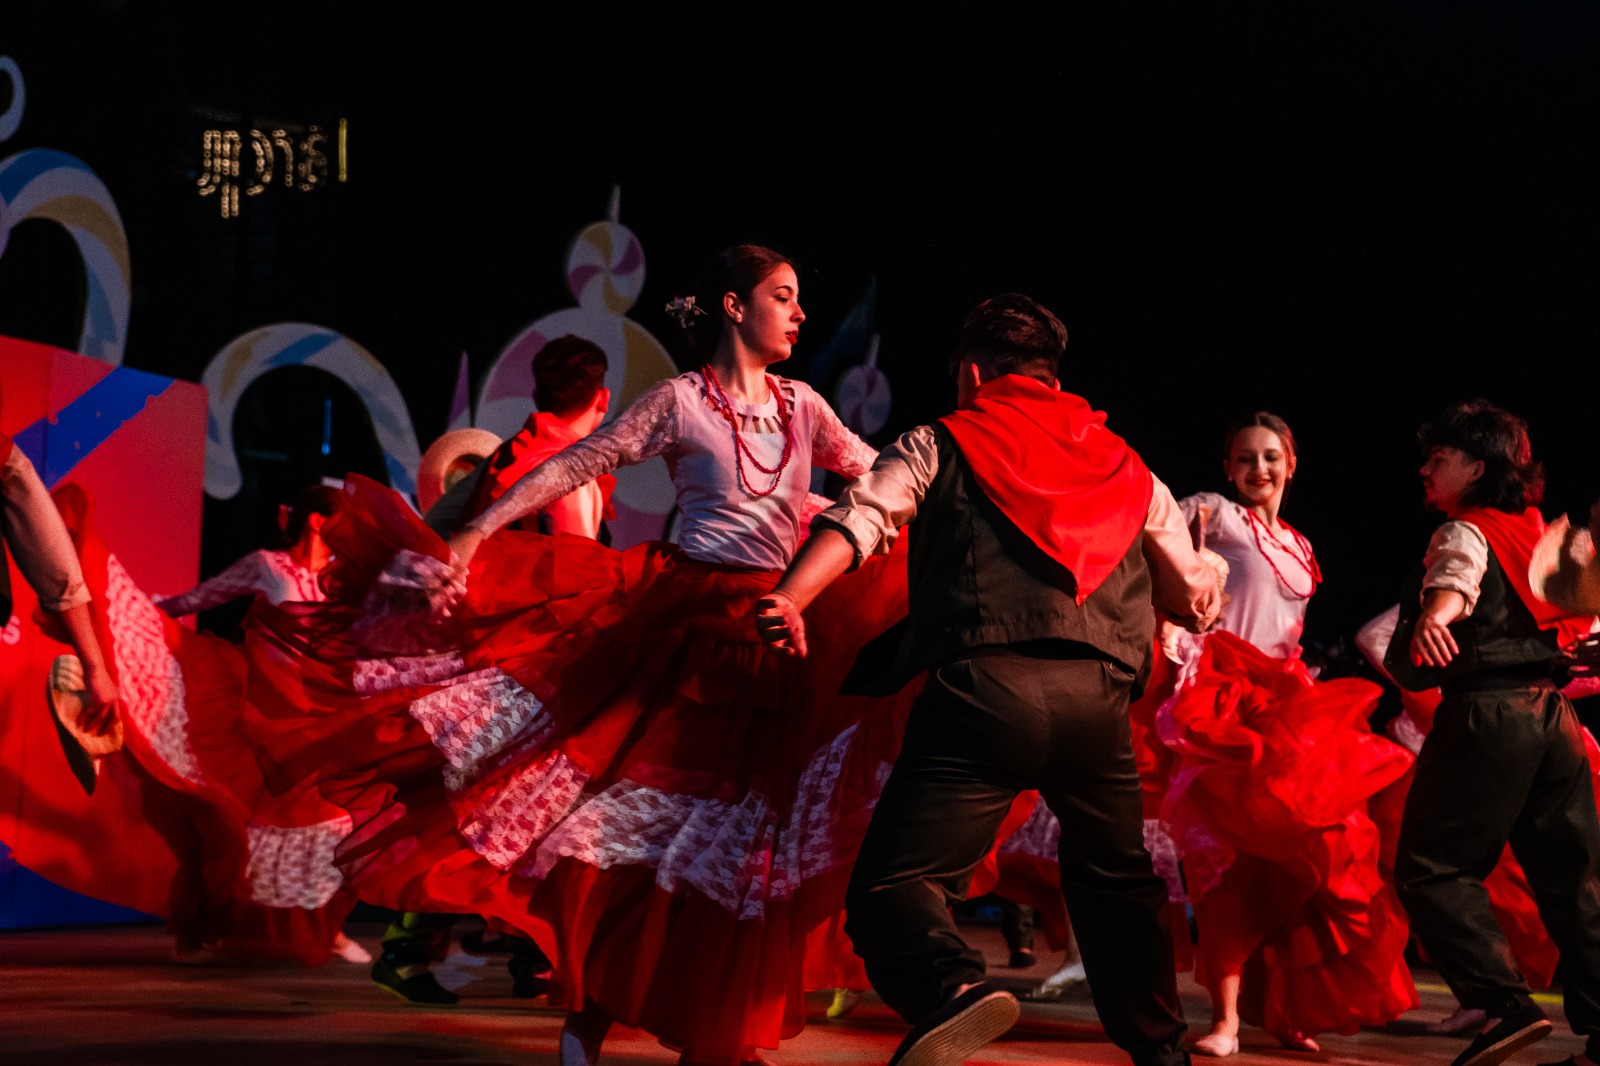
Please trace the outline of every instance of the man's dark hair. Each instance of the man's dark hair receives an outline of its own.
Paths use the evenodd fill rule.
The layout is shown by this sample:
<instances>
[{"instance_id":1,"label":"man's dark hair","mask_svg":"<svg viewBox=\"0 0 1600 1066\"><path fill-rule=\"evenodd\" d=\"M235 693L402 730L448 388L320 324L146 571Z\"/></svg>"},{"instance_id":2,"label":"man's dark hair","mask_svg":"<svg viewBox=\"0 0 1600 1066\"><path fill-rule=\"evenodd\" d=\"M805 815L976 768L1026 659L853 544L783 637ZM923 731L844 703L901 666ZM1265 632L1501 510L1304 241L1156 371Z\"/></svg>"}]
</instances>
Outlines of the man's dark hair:
<instances>
[{"instance_id":1,"label":"man's dark hair","mask_svg":"<svg viewBox=\"0 0 1600 1066\"><path fill-rule=\"evenodd\" d=\"M538 409L560 417L576 414L589 405L604 384L608 363L604 351L591 341L569 334L550 340L533 359L534 389L533 398Z\"/></svg>"},{"instance_id":2,"label":"man's dark hair","mask_svg":"<svg viewBox=\"0 0 1600 1066\"><path fill-rule=\"evenodd\" d=\"M986 379L1006 374L1022 374L1049 384L1056 380L1062 355L1068 339L1066 328L1054 314L1029 297L1015 293L1006 293L984 300L971 311L964 322L951 362L952 371L964 361L971 361L982 371Z\"/></svg>"},{"instance_id":3,"label":"man's dark hair","mask_svg":"<svg viewBox=\"0 0 1600 1066\"><path fill-rule=\"evenodd\" d=\"M1530 440L1525 420L1482 399L1451 405L1437 419L1421 426L1418 435L1424 457L1440 447L1453 447L1484 463L1484 473L1463 497L1462 504L1518 513L1530 506L1536 506L1543 500L1544 478L1542 464L1532 459Z\"/></svg>"}]
</instances>

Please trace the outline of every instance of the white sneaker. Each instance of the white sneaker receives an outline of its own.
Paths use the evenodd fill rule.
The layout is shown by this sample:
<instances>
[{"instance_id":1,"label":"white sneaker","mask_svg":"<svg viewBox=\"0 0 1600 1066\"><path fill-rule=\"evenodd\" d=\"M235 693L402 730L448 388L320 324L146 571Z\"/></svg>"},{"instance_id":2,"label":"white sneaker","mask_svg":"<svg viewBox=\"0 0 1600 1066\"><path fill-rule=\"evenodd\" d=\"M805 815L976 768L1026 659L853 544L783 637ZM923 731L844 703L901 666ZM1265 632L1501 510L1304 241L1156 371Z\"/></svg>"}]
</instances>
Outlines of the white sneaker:
<instances>
[{"instance_id":1,"label":"white sneaker","mask_svg":"<svg viewBox=\"0 0 1600 1066\"><path fill-rule=\"evenodd\" d=\"M1067 990L1086 980L1086 973L1081 960L1068 965L1045 979L1036 987L1024 995L1025 1000L1037 1002L1047 1002L1061 999Z\"/></svg>"}]
</instances>

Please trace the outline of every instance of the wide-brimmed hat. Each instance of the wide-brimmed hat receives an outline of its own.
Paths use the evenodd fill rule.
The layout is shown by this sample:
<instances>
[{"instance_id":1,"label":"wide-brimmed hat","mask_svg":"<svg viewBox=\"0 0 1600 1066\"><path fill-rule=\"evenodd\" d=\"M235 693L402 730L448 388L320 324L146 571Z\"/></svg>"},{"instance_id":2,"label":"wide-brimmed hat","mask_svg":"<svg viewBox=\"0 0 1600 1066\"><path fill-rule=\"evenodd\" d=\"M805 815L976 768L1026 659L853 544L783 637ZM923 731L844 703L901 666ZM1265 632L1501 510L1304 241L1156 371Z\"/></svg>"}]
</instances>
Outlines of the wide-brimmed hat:
<instances>
[{"instance_id":1,"label":"wide-brimmed hat","mask_svg":"<svg viewBox=\"0 0 1600 1066\"><path fill-rule=\"evenodd\" d=\"M56 725L58 736L70 767L86 792L92 793L96 782L98 761L122 749L124 741L124 727L120 719L114 722L110 731L103 735L86 732L81 723L84 707L85 686L81 661L76 655L60 655L53 661L47 683L47 699Z\"/></svg>"},{"instance_id":2,"label":"wide-brimmed hat","mask_svg":"<svg viewBox=\"0 0 1600 1066\"><path fill-rule=\"evenodd\" d=\"M1529 566L1529 580L1534 595L1540 599L1578 615L1600 615L1600 564L1590 530L1583 527L1573 527L1564 515L1550 524L1535 548Z\"/></svg>"},{"instance_id":3,"label":"wide-brimmed hat","mask_svg":"<svg viewBox=\"0 0 1600 1066\"><path fill-rule=\"evenodd\" d=\"M495 451L502 442L496 435L486 430L474 428L464 428L447 431L432 443L422 457L417 476L417 494L419 507L425 513L451 486L460 474L471 469Z\"/></svg>"}]
</instances>

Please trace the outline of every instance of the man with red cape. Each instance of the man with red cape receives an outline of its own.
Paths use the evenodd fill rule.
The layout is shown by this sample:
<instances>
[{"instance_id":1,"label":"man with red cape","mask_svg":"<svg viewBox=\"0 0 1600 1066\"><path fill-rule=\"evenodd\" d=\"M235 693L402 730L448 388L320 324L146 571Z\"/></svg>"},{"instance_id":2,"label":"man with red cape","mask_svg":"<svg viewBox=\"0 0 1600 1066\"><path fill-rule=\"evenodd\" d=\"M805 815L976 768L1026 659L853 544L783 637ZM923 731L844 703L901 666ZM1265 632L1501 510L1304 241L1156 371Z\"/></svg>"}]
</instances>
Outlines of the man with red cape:
<instances>
[{"instance_id":1,"label":"man with red cape","mask_svg":"<svg viewBox=\"0 0 1600 1066\"><path fill-rule=\"evenodd\" d=\"M899 526L910 523L910 618L863 651L846 690L885 693L926 669L928 682L911 710L903 746L867 831L847 895L847 929L880 996L913 1026L890 1063L900 1066L948 1066L1009 1029L1019 1015L1015 998L984 981L984 959L963 941L948 912L949 902L961 898L1018 791L1037 788L1062 824L1061 880L1099 1013L1109 1037L1143 1066L1186 1063L1165 885L1144 846L1141 793L1126 711L1148 673L1157 607L1195 632L1207 628L1221 607L1217 575L1196 553L1171 493L1083 399L1059 390L1057 372L1067 333L1055 315L1027 297L1011 293L982 302L966 319L955 353L959 410L903 436L814 523L813 535L757 612L757 630L780 651L806 654L802 611L828 583L869 555L889 550Z\"/></svg>"},{"instance_id":2,"label":"man with red cape","mask_svg":"<svg viewBox=\"0 0 1600 1066\"><path fill-rule=\"evenodd\" d=\"M1488 1022L1452 1066L1492 1066L1549 1033L1551 1024L1534 1001L1494 918L1484 883L1508 843L1527 875L1542 918L1560 953L1565 1009L1573 1031L1588 1038L1585 1054L1568 1062L1600 1063L1600 821L1579 722L1560 688L1564 648L1588 632L1593 622L1535 598L1529 582L1530 563L1545 526L1537 509L1544 482L1521 419L1482 400L1453 406L1419 433L1426 459L1421 470L1426 504L1447 516L1402 595L1400 617L1384 665L1402 687L1417 692L1438 686L1443 694L1418 757L1404 812L1395 865L1397 888L1424 949L1464 1008L1485 1010Z\"/></svg>"}]
</instances>

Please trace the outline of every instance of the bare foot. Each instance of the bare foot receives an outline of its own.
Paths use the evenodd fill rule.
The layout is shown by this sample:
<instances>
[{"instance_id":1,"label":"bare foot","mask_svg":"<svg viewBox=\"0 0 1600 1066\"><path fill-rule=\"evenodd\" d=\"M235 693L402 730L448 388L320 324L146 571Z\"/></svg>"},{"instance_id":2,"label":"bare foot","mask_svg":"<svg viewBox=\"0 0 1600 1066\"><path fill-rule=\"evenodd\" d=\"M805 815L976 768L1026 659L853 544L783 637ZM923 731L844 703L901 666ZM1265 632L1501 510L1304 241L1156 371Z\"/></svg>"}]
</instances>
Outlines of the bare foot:
<instances>
[{"instance_id":1,"label":"bare foot","mask_svg":"<svg viewBox=\"0 0 1600 1066\"><path fill-rule=\"evenodd\" d=\"M1236 1032L1231 1032L1224 1030L1215 1030L1196 1040L1191 1049L1192 1053L1213 1057L1227 1057L1237 1053L1240 1047Z\"/></svg>"},{"instance_id":2,"label":"bare foot","mask_svg":"<svg viewBox=\"0 0 1600 1066\"><path fill-rule=\"evenodd\" d=\"M369 952L361 945L340 931L336 936L332 946L332 955L347 962L358 964L370 964L373 960Z\"/></svg>"}]
</instances>

